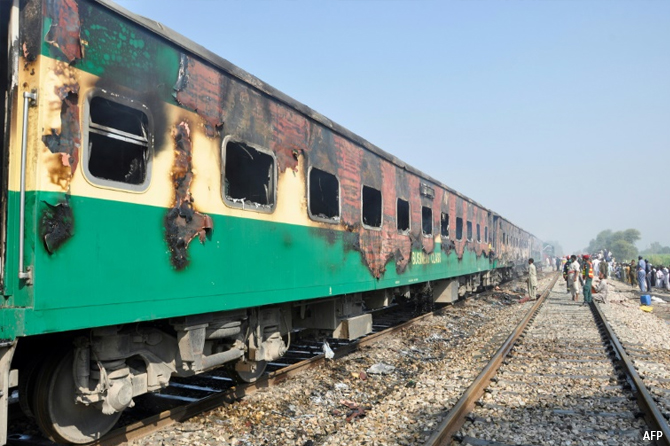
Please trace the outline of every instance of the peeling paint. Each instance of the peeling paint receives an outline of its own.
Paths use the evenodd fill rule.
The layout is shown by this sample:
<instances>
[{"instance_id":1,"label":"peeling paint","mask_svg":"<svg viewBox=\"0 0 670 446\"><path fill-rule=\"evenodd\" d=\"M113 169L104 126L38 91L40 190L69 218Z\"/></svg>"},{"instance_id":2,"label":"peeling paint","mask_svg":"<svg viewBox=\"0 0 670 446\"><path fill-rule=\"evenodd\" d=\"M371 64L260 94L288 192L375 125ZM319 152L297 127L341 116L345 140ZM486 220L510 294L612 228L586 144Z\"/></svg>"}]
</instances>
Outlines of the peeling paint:
<instances>
[{"instance_id":1,"label":"peeling paint","mask_svg":"<svg viewBox=\"0 0 670 446\"><path fill-rule=\"evenodd\" d=\"M173 205L169 208L164 220L166 239L170 253L171 262L175 269L182 270L188 266L189 262L187 249L189 244L194 238L198 237L202 244L205 240L207 232L213 228L213 222L210 216L197 212L193 204L194 200L189 189L193 180L192 161L192 148L189 125L185 122L181 122L173 130L172 134L175 145L175 159L171 175L175 191L175 197Z\"/></svg>"},{"instance_id":2,"label":"peeling paint","mask_svg":"<svg viewBox=\"0 0 670 446\"><path fill-rule=\"evenodd\" d=\"M46 206L42 212L40 220L39 230L40 236L48 253L52 254L70 238L72 237L74 229L74 218L72 209L66 200L54 206L46 202L43 202Z\"/></svg>"},{"instance_id":3,"label":"peeling paint","mask_svg":"<svg viewBox=\"0 0 670 446\"><path fill-rule=\"evenodd\" d=\"M71 179L78 166L79 152L81 145L80 110L78 103L79 93L79 86L71 68L63 65L47 74L44 84L44 100L46 104L45 113L45 133L42 137L42 141L51 153L61 155L48 160L47 165L52 183L59 185L64 191L68 190Z\"/></svg>"},{"instance_id":4,"label":"peeling paint","mask_svg":"<svg viewBox=\"0 0 670 446\"><path fill-rule=\"evenodd\" d=\"M80 35L81 21L80 23L78 4L75 0L47 0L46 5L46 17L51 19L51 26L45 37L46 43L50 44L52 48L60 52L69 63L82 58L82 53Z\"/></svg>"},{"instance_id":5,"label":"peeling paint","mask_svg":"<svg viewBox=\"0 0 670 446\"><path fill-rule=\"evenodd\" d=\"M205 133L210 137L216 136L223 124L222 111L223 83L221 74L212 68L185 54L182 53L178 78L174 86L174 96L178 103L193 110L205 120Z\"/></svg>"}]
</instances>

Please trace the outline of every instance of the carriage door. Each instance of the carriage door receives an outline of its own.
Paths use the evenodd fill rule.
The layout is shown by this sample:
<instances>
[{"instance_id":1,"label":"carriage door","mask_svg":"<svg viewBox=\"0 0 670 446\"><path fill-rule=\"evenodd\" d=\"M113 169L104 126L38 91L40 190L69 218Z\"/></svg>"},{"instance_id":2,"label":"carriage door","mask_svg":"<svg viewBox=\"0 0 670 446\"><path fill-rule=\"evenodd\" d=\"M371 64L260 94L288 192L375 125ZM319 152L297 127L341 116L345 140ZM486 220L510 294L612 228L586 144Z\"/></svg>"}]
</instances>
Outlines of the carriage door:
<instances>
[{"instance_id":1,"label":"carriage door","mask_svg":"<svg viewBox=\"0 0 670 446\"><path fill-rule=\"evenodd\" d=\"M8 93L10 82L12 78L12 67L16 66L10 62L10 55L8 42L10 41L10 15L12 2L6 1L0 2L0 99L1 103L0 110L0 294L4 293L4 278L5 258L6 236L6 223L8 176L7 168L8 164L8 152L9 136L8 131L10 124L5 118L10 115L11 97Z\"/></svg>"}]
</instances>

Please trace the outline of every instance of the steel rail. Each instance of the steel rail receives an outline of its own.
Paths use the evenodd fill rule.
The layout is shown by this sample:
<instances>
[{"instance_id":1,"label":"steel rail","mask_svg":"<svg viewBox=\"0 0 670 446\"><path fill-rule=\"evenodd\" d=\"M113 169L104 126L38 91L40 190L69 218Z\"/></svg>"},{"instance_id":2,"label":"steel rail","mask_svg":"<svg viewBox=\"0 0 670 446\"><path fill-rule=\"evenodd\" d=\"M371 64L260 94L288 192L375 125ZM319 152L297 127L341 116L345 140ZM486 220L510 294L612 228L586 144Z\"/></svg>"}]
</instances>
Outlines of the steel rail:
<instances>
[{"instance_id":1,"label":"steel rail","mask_svg":"<svg viewBox=\"0 0 670 446\"><path fill-rule=\"evenodd\" d=\"M633 385L632 391L637 400L638 405L644 414L644 418L651 430L662 432L662 436L654 442L659 446L670 446L670 428L666 420L637 372L633 363L612 328L606 320L600 309L598 304L592 303L590 306L596 320L600 322L605 329L609 341L614 348L615 352L618 356L618 362L626 374Z\"/></svg>"},{"instance_id":2,"label":"steel rail","mask_svg":"<svg viewBox=\"0 0 670 446\"><path fill-rule=\"evenodd\" d=\"M456 404L448 413L446 417L440 424L435 431L424 444L424 446L446 446L451 444L453 437L465 422L466 417L473 409L476 401L480 398L516 342L532 320L554 286L560 274L558 272L547 288L495 354L487 365L468 388Z\"/></svg>"},{"instance_id":3,"label":"steel rail","mask_svg":"<svg viewBox=\"0 0 670 446\"><path fill-rule=\"evenodd\" d=\"M227 391L211 395L189 404L171 409L118 429L113 430L102 438L88 445L103 446L113 446L143 437L176 423L181 422L207 411L212 410L226 403L231 403L262 389L276 385L290 378L301 374L310 369L321 366L326 360L325 355L321 354L273 372L253 383L237 386ZM387 336L404 329L419 321L442 313L443 308L435 311L422 315L400 324L362 338L350 344L334 349L334 359L343 357L363 347L378 342Z\"/></svg>"}]
</instances>

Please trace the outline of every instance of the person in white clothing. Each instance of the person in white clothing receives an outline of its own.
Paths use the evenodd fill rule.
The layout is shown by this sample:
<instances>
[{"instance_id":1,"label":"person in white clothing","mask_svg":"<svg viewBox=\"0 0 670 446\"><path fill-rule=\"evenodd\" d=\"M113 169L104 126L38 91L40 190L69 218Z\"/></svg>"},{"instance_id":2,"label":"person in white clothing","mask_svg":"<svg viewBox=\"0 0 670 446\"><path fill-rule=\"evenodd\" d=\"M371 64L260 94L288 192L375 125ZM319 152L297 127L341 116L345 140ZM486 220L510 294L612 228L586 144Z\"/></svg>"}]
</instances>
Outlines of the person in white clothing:
<instances>
[{"instance_id":1,"label":"person in white clothing","mask_svg":"<svg viewBox=\"0 0 670 446\"><path fill-rule=\"evenodd\" d=\"M580 277L581 269L579 264L576 259L576 255L572 255L570 259L570 264L568 268L567 279L568 288L572 295L573 301L578 301L580 292Z\"/></svg>"},{"instance_id":2,"label":"person in white clothing","mask_svg":"<svg viewBox=\"0 0 670 446\"><path fill-rule=\"evenodd\" d=\"M607 277L601 272L599 275L600 280L598 284L594 287L593 291L594 295L594 299L601 301L606 304L608 303L607 296L608 298L608 284Z\"/></svg>"}]
</instances>

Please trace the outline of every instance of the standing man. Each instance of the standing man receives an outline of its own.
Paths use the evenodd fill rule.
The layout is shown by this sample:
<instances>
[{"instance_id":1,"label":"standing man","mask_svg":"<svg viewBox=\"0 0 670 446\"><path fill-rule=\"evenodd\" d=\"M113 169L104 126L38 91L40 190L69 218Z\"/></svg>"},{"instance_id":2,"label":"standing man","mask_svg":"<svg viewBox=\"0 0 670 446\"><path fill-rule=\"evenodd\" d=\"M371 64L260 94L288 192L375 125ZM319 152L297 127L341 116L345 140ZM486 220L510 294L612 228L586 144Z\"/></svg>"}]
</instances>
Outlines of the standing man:
<instances>
[{"instance_id":1,"label":"standing man","mask_svg":"<svg viewBox=\"0 0 670 446\"><path fill-rule=\"evenodd\" d=\"M637 274L637 278L641 292L646 292L646 263L641 256L638 257Z\"/></svg>"},{"instance_id":2,"label":"standing man","mask_svg":"<svg viewBox=\"0 0 670 446\"><path fill-rule=\"evenodd\" d=\"M610 271L611 267L607 262L603 261L602 260L599 264L599 269L598 273L602 271L607 279L610 275ZM595 267L594 269L594 275L595 273Z\"/></svg>"},{"instance_id":3,"label":"standing man","mask_svg":"<svg viewBox=\"0 0 670 446\"><path fill-rule=\"evenodd\" d=\"M579 297L580 264L577 261L577 257L573 254L570 259L571 262L569 264L567 274L567 281L569 290L572 295L573 301L578 301Z\"/></svg>"},{"instance_id":4,"label":"standing man","mask_svg":"<svg viewBox=\"0 0 670 446\"><path fill-rule=\"evenodd\" d=\"M626 261L623 265L623 282L630 285L630 267Z\"/></svg>"},{"instance_id":5,"label":"standing man","mask_svg":"<svg viewBox=\"0 0 670 446\"><path fill-rule=\"evenodd\" d=\"M630 278L631 286L635 287L638 284L637 279L637 270L638 268L636 263L634 259L632 259L630 265Z\"/></svg>"},{"instance_id":6,"label":"standing man","mask_svg":"<svg viewBox=\"0 0 670 446\"><path fill-rule=\"evenodd\" d=\"M568 278L568 272L570 268L571 260L570 262L570 257L566 256L566 260L564 264L563 265L563 277L566 283L566 292L569 294L571 292L570 288L570 284Z\"/></svg>"},{"instance_id":7,"label":"standing man","mask_svg":"<svg viewBox=\"0 0 670 446\"><path fill-rule=\"evenodd\" d=\"M536 268L534 264L534 259L530 257L528 261L529 267L529 275L527 284L528 286L528 290L529 296L531 300L536 300L537 277Z\"/></svg>"},{"instance_id":8,"label":"standing man","mask_svg":"<svg viewBox=\"0 0 670 446\"><path fill-rule=\"evenodd\" d=\"M589 255L585 254L583 257L584 261L583 263L582 276L584 282L583 289L584 300L583 305L590 304L592 301L592 285L594 274L594 270Z\"/></svg>"}]
</instances>

